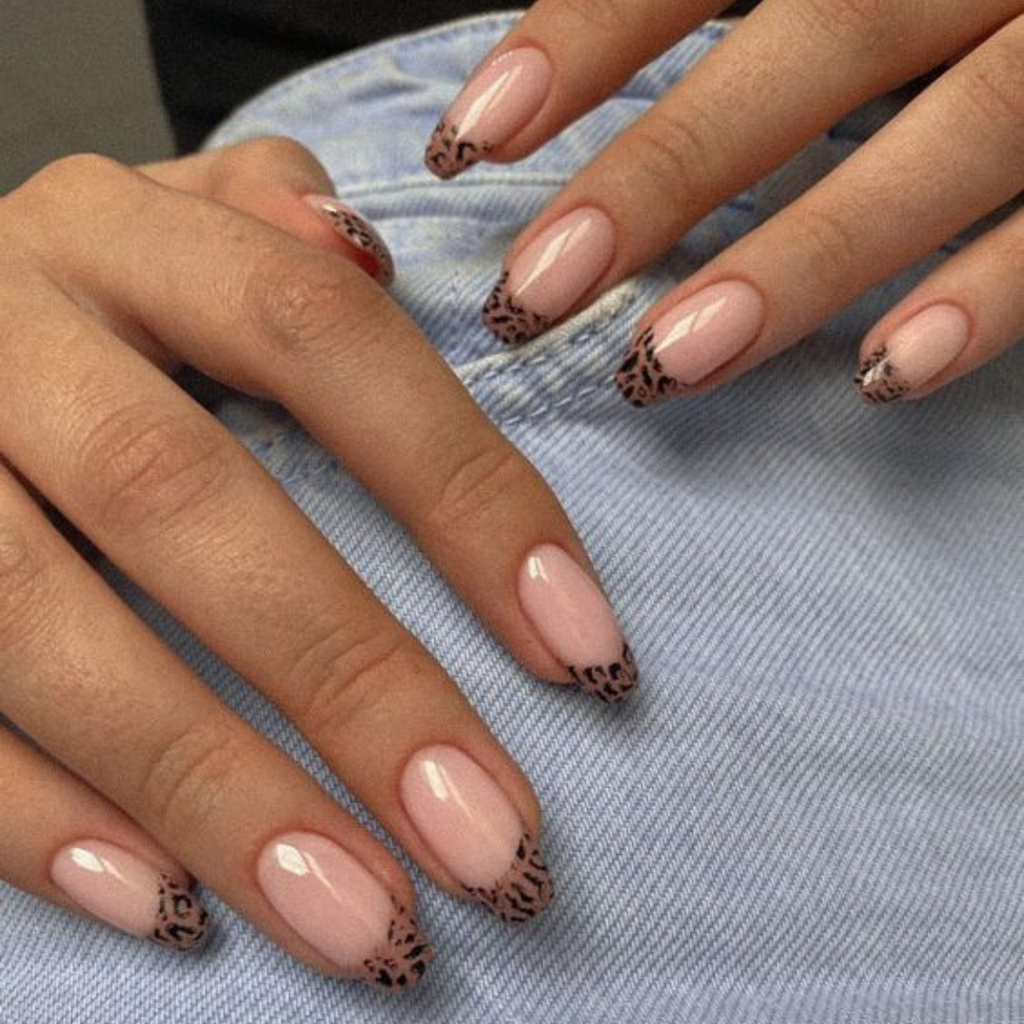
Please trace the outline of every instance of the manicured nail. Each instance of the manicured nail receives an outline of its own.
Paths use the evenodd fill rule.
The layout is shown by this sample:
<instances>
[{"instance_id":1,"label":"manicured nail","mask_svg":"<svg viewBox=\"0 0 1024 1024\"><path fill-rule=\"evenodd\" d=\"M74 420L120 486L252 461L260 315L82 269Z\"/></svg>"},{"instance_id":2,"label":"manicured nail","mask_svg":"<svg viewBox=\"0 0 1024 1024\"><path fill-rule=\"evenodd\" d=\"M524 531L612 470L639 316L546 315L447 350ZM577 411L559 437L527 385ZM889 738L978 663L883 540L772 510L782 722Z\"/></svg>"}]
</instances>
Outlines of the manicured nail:
<instances>
[{"instance_id":1,"label":"manicured nail","mask_svg":"<svg viewBox=\"0 0 1024 1024\"><path fill-rule=\"evenodd\" d=\"M287 922L313 947L340 968L378 987L396 991L410 988L418 981L433 958L434 950L407 909L351 854L319 834L296 831L274 839L261 852L257 866L257 876L264 895Z\"/></svg>"},{"instance_id":2,"label":"manicured nail","mask_svg":"<svg viewBox=\"0 0 1024 1024\"><path fill-rule=\"evenodd\" d=\"M958 306L945 303L927 307L897 328L877 350L863 360L855 382L864 398L873 403L884 403L895 400L926 383L947 367L962 352L970 336L970 322L966 313Z\"/></svg>"},{"instance_id":3,"label":"manicured nail","mask_svg":"<svg viewBox=\"0 0 1024 1024\"><path fill-rule=\"evenodd\" d=\"M620 701L635 689L638 683L638 672L630 650L608 600L590 576L560 547L547 543L536 548L527 556L519 576L519 597L523 610L553 655L564 665L577 686L606 703Z\"/></svg>"},{"instance_id":4,"label":"manicured nail","mask_svg":"<svg viewBox=\"0 0 1024 1024\"><path fill-rule=\"evenodd\" d=\"M616 375L616 383L625 400L638 407L651 405L665 398L682 395L743 351L755 340L763 324L764 304L759 292L744 281L725 281L708 287L689 297L658 318L654 323L636 334L628 352Z\"/></svg>"},{"instance_id":5,"label":"manicured nail","mask_svg":"<svg viewBox=\"0 0 1024 1024\"><path fill-rule=\"evenodd\" d=\"M478 763L454 746L438 745L418 751L405 767L400 786L402 804L425 843L471 896L483 903L505 922L523 922L537 916L553 897L553 883L535 838L526 831L520 817L503 790Z\"/></svg>"},{"instance_id":6,"label":"manicured nail","mask_svg":"<svg viewBox=\"0 0 1024 1024\"><path fill-rule=\"evenodd\" d=\"M557 220L528 245L509 265L494 288L484 307L483 316L485 326L507 345L517 345L536 337L572 308L608 268L614 256L615 246L614 224L599 208L582 207Z\"/></svg>"},{"instance_id":7,"label":"manicured nail","mask_svg":"<svg viewBox=\"0 0 1024 1024\"><path fill-rule=\"evenodd\" d=\"M394 261L386 244L372 224L357 211L332 196L310 194L303 197L304 201L325 216L336 230L352 247L355 261L384 287L390 286L394 281L395 273Z\"/></svg>"},{"instance_id":8,"label":"manicured nail","mask_svg":"<svg viewBox=\"0 0 1024 1024\"><path fill-rule=\"evenodd\" d=\"M134 854L107 842L88 839L63 847L51 863L50 878L70 899L95 916L120 929L180 951L190 950L200 944L207 932L208 915L198 898L192 894L183 882L161 872Z\"/></svg>"},{"instance_id":9,"label":"manicured nail","mask_svg":"<svg viewBox=\"0 0 1024 1024\"><path fill-rule=\"evenodd\" d=\"M490 151L512 139L538 112L548 93L552 78L552 66L545 54L536 48L519 48L504 53L488 63L476 73L464 87L436 127L426 149L425 160L427 168L439 178L450 179L481 160Z\"/></svg>"}]
</instances>

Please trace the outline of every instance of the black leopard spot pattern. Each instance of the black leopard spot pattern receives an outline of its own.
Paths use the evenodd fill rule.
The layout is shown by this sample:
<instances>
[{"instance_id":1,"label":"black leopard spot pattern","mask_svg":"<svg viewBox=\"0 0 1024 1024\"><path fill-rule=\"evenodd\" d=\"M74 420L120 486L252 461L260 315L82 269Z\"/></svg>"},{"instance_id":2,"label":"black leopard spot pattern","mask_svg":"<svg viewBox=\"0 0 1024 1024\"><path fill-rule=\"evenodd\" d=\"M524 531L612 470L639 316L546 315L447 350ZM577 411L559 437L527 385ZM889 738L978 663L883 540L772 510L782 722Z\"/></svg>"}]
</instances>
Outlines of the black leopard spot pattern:
<instances>
[{"instance_id":1,"label":"black leopard spot pattern","mask_svg":"<svg viewBox=\"0 0 1024 1024\"><path fill-rule=\"evenodd\" d=\"M634 340L615 377L616 384L624 399L637 407L645 407L678 394L685 390L683 385L665 372L655 354L654 327L648 327Z\"/></svg>"},{"instance_id":2,"label":"black leopard spot pattern","mask_svg":"<svg viewBox=\"0 0 1024 1024\"><path fill-rule=\"evenodd\" d=\"M387 939L374 953L363 962L361 976L370 984L381 989L391 991L404 991L416 985L435 956L435 950L410 913L396 900L392 898L394 914L390 922Z\"/></svg>"},{"instance_id":3,"label":"black leopard spot pattern","mask_svg":"<svg viewBox=\"0 0 1024 1024\"><path fill-rule=\"evenodd\" d=\"M181 951L188 951L199 945L207 934L208 915L201 903L189 890L166 874L161 874L158 895L158 905L155 925L150 937L156 942Z\"/></svg>"},{"instance_id":4,"label":"black leopard spot pattern","mask_svg":"<svg viewBox=\"0 0 1024 1024\"><path fill-rule=\"evenodd\" d=\"M490 143L484 142L476 143L469 140L459 140L459 127L443 119L435 127L427 147L424 160L428 169L439 178L445 180L455 177L480 161L493 147Z\"/></svg>"},{"instance_id":5,"label":"black leopard spot pattern","mask_svg":"<svg viewBox=\"0 0 1024 1024\"><path fill-rule=\"evenodd\" d=\"M485 905L504 922L515 923L525 922L536 916L547 907L554 895L553 881L536 841L529 833L523 833L509 870L490 887L474 887L464 886L466 892Z\"/></svg>"},{"instance_id":6,"label":"black leopard spot pattern","mask_svg":"<svg viewBox=\"0 0 1024 1024\"><path fill-rule=\"evenodd\" d=\"M502 274L486 302L483 311L483 319L485 326L505 344L511 346L519 345L540 335L551 326L552 318L531 311L513 299L507 287L509 275L507 271Z\"/></svg>"},{"instance_id":7,"label":"black leopard spot pattern","mask_svg":"<svg viewBox=\"0 0 1024 1024\"><path fill-rule=\"evenodd\" d=\"M611 664L585 667L568 666L568 671L579 688L606 703L613 703L623 700L637 687L639 679L638 671L629 646L624 643L620 660Z\"/></svg>"},{"instance_id":8,"label":"black leopard spot pattern","mask_svg":"<svg viewBox=\"0 0 1024 1024\"><path fill-rule=\"evenodd\" d=\"M395 274L394 262L389 250L378 232L362 217L350 210L325 203L323 209L338 231L357 247L369 253L378 265L378 279L386 286L393 282Z\"/></svg>"},{"instance_id":9,"label":"black leopard spot pattern","mask_svg":"<svg viewBox=\"0 0 1024 1024\"><path fill-rule=\"evenodd\" d=\"M883 347L861 363L855 382L863 398L874 404L881 404L897 399L910 390L910 384L903 378L898 369L889 358L887 348Z\"/></svg>"}]
</instances>

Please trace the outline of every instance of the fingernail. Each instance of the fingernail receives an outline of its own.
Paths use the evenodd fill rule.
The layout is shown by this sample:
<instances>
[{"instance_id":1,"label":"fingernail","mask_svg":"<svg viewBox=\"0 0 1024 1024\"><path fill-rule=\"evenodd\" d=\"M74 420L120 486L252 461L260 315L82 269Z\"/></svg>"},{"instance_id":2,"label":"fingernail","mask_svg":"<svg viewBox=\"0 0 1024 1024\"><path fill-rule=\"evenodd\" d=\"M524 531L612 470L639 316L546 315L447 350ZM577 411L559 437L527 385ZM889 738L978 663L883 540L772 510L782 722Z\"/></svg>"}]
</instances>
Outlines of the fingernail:
<instances>
[{"instance_id":1,"label":"fingernail","mask_svg":"<svg viewBox=\"0 0 1024 1024\"><path fill-rule=\"evenodd\" d=\"M207 932L208 915L198 898L190 892L183 882L161 872L137 856L108 842L88 839L63 847L51 863L50 878L68 897L87 911L117 928L181 951L190 950L200 944Z\"/></svg>"},{"instance_id":2,"label":"fingernail","mask_svg":"<svg viewBox=\"0 0 1024 1024\"><path fill-rule=\"evenodd\" d=\"M537 916L553 897L553 883L535 838L526 831L520 817L502 789L478 763L454 746L438 745L418 751L405 767L400 784L402 804L425 843L471 896L488 906L504 922L523 922Z\"/></svg>"},{"instance_id":3,"label":"fingernail","mask_svg":"<svg viewBox=\"0 0 1024 1024\"><path fill-rule=\"evenodd\" d=\"M855 382L864 398L873 403L883 403L895 400L926 383L947 367L964 349L970 336L970 322L966 313L957 305L943 303L929 306L898 327L880 347L862 362Z\"/></svg>"},{"instance_id":4,"label":"fingernail","mask_svg":"<svg viewBox=\"0 0 1024 1024\"><path fill-rule=\"evenodd\" d=\"M537 336L572 308L603 274L614 258L615 244L614 224L599 208L582 207L557 220L528 245L511 263L498 281L484 307L483 314L484 323L500 340L509 345L520 344Z\"/></svg>"},{"instance_id":5,"label":"fingernail","mask_svg":"<svg viewBox=\"0 0 1024 1024\"><path fill-rule=\"evenodd\" d=\"M303 197L304 201L326 217L338 233L352 246L354 259L367 273L386 288L393 283L395 275L394 261L384 240L370 222L354 209L331 196L310 194Z\"/></svg>"},{"instance_id":6,"label":"fingernail","mask_svg":"<svg viewBox=\"0 0 1024 1024\"><path fill-rule=\"evenodd\" d=\"M519 576L519 597L523 610L551 652L565 667L578 687L606 703L620 701L635 689L638 683L638 672L630 650L608 600L590 576L560 547L547 543L536 548L527 556Z\"/></svg>"},{"instance_id":7,"label":"fingernail","mask_svg":"<svg viewBox=\"0 0 1024 1024\"><path fill-rule=\"evenodd\" d=\"M265 846L258 859L257 874L262 892L279 913L311 946L340 968L382 989L403 990L415 985L434 956L434 950L407 909L354 856L330 840L316 833L293 832L278 837Z\"/></svg>"},{"instance_id":8,"label":"fingernail","mask_svg":"<svg viewBox=\"0 0 1024 1024\"><path fill-rule=\"evenodd\" d=\"M476 163L493 149L511 140L539 111L548 93L552 78L551 63L543 52L535 48L519 48L504 53L480 69L464 87L436 127L426 149L425 160L427 168L439 178L451 179Z\"/></svg>"},{"instance_id":9,"label":"fingernail","mask_svg":"<svg viewBox=\"0 0 1024 1024\"><path fill-rule=\"evenodd\" d=\"M616 383L623 397L636 407L647 406L669 397L684 394L748 347L760 332L764 317L764 301L754 287L744 281L725 281L708 287L689 297L664 314L650 326L637 333L616 375Z\"/></svg>"}]
</instances>

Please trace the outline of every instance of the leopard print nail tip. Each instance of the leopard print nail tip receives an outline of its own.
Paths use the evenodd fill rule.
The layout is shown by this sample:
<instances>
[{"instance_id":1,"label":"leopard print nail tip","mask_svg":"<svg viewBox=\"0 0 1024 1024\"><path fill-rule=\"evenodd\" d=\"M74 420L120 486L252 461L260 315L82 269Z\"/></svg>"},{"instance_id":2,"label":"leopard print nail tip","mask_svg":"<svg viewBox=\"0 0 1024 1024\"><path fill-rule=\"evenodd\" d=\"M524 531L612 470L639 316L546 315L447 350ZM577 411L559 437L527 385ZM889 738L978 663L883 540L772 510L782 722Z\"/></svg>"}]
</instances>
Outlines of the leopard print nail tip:
<instances>
[{"instance_id":1,"label":"leopard print nail tip","mask_svg":"<svg viewBox=\"0 0 1024 1024\"><path fill-rule=\"evenodd\" d=\"M504 922L521 923L532 919L542 912L552 900L554 893L553 881L536 841L529 833L524 833L507 872L490 887L463 887L467 893L485 905Z\"/></svg>"},{"instance_id":2,"label":"leopard print nail tip","mask_svg":"<svg viewBox=\"0 0 1024 1024\"><path fill-rule=\"evenodd\" d=\"M683 384L665 372L655 353L656 346L653 327L648 327L635 338L615 377L615 383L625 400L636 407L645 407L682 393L686 389Z\"/></svg>"},{"instance_id":3,"label":"leopard print nail tip","mask_svg":"<svg viewBox=\"0 0 1024 1024\"><path fill-rule=\"evenodd\" d=\"M158 904L155 925L150 937L157 943L181 951L188 951L198 946L206 938L208 915L201 903L187 888L166 874L161 874L158 895Z\"/></svg>"},{"instance_id":4,"label":"leopard print nail tip","mask_svg":"<svg viewBox=\"0 0 1024 1024\"><path fill-rule=\"evenodd\" d=\"M568 666L568 670L578 688L606 703L615 703L624 699L637 688L639 677L638 669L628 644L624 643L620 660L609 664L584 667Z\"/></svg>"},{"instance_id":5,"label":"leopard print nail tip","mask_svg":"<svg viewBox=\"0 0 1024 1024\"><path fill-rule=\"evenodd\" d=\"M466 139L459 139L459 126L442 119L435 128L426 149L424 161L428 169L437 177L446 180L453 178L476 164L493 148L491 144L486 142L477 143Z\"/></svg>"},{"instance_id":6,"label":"leopard print nail tip","mask_svg":"<svg viewBox=\"0 0 1024 1024\"><path fill-rule=\"evenodd\" d=\"M381 236L371 224L354 211L340 204L324 203L321 208L334 225L336 230L355 246L368 254L377 265L377 280L386 287L393 283L395 276L395 268L392 256Z\"/></svg>"},{"instance_id":7,"label":"leopard print nail tip","mask_svg":"<svg viewBox=\"0 0 1024 1024\"><path fill-rule=\"evenodd\" d=\"M862 362L855 383L864 399L873 404L881 404L896 400L909 391L911 386L901 374L898 368L889 357L887 348L884 346Z\"/></svg>"},{"instance_id":8,"label":"leopard print nail tip","mask_svg":"<svg viewBox=\"0 0 1024 1024\"><path fill-rule=\"evenodd\" d=\"M509 346L517 346L534 338L546 331L553 322L551 318L531 311L514 300L508 288L509 273L505 270L499 279L484 306L483 319L485 326L505 344Z\"/></svg>"},{"instance_id":9,"label":"leopard print nail tip","mask_svg":"<svg viewBox=\"0 0 1024 1024\"><path fill-rule=\"evenodd\" d=\"M389 926L387 940L363 961L360 977L375 987L389 991L404 991L416 985L435 956L435 950L419 927L414 917L396 900L392 898L394 914Z\"/></svg>"}]
</instances>

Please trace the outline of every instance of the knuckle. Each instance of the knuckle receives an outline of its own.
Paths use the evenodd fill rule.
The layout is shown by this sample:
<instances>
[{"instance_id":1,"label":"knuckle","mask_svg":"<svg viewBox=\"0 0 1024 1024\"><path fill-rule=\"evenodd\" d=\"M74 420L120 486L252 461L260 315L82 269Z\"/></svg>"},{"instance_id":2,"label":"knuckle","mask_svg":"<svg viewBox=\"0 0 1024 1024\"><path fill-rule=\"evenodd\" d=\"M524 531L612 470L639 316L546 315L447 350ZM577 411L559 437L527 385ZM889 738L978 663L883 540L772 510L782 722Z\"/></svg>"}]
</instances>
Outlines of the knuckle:
<instances>
[{"instance_id":1,"label":"knuckle","mask_svg":"<svg viewBox=\"0 0 1024 1024\"><path fill-rule=\"evenodd\" d=\"M109 192L116 193L125 188L127 182L136 181L136 174L126 166L111 158L96 153L78 153L58 158L39 170L22 185L12 196L29 196L45 202L51 211L54 205L65 206L76 196L81 196L92 205L98 196Z\"/></svg>"},{"instance_id":2,"label":"knuckle","mask_svg":"<svg viewBox=\"0 0 1024 1024\"><path fill-rule=\"evenodd\" d=\"M611 35L618 39L623 38L623 33L633 34L631 30L635 19L620 0L563 0L563 5L585 25L598 30L603 34Z\"/></svg>"},{"instance_id":3,"label":"knuckle","mask_svg":"<svg viewBox=\"0 0 1024 1024\"><path fill-rule=\"evenodd\" d=\"M233 457L231 442L192 419L168 414L155 414L149 407L126 407L106 416L87 434L81 446L78 468L88 488L95 494L95 517L99 526L107 532L145 532L164 529L223 492L231 473Z\"/></svg>"},{"instance_id":4,"label":"knuckle","mask_svg":"<svg viewBox=\"0 0 1024 1024\"><path fill-rule=\"evenodd\" d=\"M837 211L818 206L798 212L792 211L787 229L788 235L787 247L802 255L801 261L818 285L838 294L843 292L844 285L849 279L851 265L858 255L859 241L852 227L853 222L847 210Z\"/></svg>"},{"instance_id":5,"label":"knuckle","mask_svg":"<svg viewBox=\"0 0 1024 1024\"><path fill-rule=\"evenodd\" d=\"M22 526L7 519L0 519L0 650L6 653L29 642L45 629L53 617L47 614L49 586L46 581L47 562Z\"/></svg>"},{"instance_id":6,"label":"knuckle","mask_svg":"<svg viewBox=\"0 0 1024 1024\"><path fill-rule=\"evenodd\" d=\"M285 169L320 170L319 163L307 148L293 139L284 136L268 135L243 141L219 151L215 167L215 185L224 185L232 178L254 176L264 180L276 170Z\"/></svg>"},{"instance_id":7,"label":"knuckle","mask_svg":"<svg viewBox=\"0 0 1024 1024\"><path fill-rule=\"evenodd\" d=\"M304 649L289 676L289 693L294 693L300 702L299 715L305 729L336 742L357 719L367 729L379 718L381 728L387 727L395 692L425 658L414 649L411 642L398 636L381 633L354 641L345 626L333 626Z\"/></svg>"},{"instance_id":8,"label":"knuckle","mask_svg":"<svg viewBox=\"0 0 1024 1024\"><path fill-rule=\"evenodd\" d=\"M975 112L981 116L1007 143L1014 146L1014 153L1019 156L1024 148L1024 30L1015 37L1010 35L994 37L985 44L976 59L962 65L963 83L963 94Z\"/></svg>"},{"instance_id":9,"label":"knuckle","mask_svg":"<svg viewBox=\"0 0 1024 1024\"><path fill-rule=\"evenodd\" d=\"M635 189L637 174L648 180L640 183L641 189L649 189L648 194L686 197L688 203L696 203L696 197L707 195L710 183L718 179L712 164L711 155L713 148L711 141L700 127L701 119L699 108L692 106L685 114L662 111L650 114L636 123L630 131L633 143L638 147L639 159L622 161L625 183Z\"/></svg>"},{"instance_id":10,"label":"knuckle","mask_svg":"<svg viewBox=\"0 0 1024 1024\"><path fill-rule=\"evenodd\" d=\"M804 15L813 37L822 37L840 42L846 47L855 46L858 51L865 51L876 55L890 43L898 44L904 37L897 4L890 0L804 0L799 8Z\"/></svg>"},{"instance_id":11,"label":"knuckle","mask_svg":"<svg viewBox=\"0 0 1024 1024\"><path fill-rule=\"evenodd\" d=\"M382 315L379 300L369 288L359 295L359 302L353 302L352 277L345 259L309 248L306 252L291 251L287 254L271 253L260 260L247 277L243 302L246 309L253 311L261 333L286 358L299 360L320 359L332 352L342 337L359 337L374 319Z\"/></svg>"},{"instance_id":12,"label":"knuckle","mask_svg":"<svg viewBox=\"0 0 1024 1024\"><path fill-rule=\"evenodd\" d=\"M495 442L474 450L458 462L448 474L436 497L429 503L426 522L434 538L454 540L471 530L481 529L481 522L492 518L495 510L509 503L515 496L527 493L532 482L530 465L510 444Z\"/></svg>"},{"instance_id":13,"label":"knuckle","mask_svg":"<svg viewBox=\"0 0 1024 1024\"><path fill-rule=\"evenodd\" d=\"M142 773L139 795L147 815L165 833L188 834L196 831L215 815L218 806L233 789L232 780L241 777L247 761L246 743L221 722L193 725L160 749Z\"/></svg>"}]
</instances>

